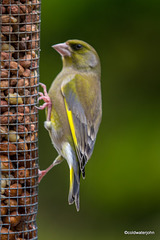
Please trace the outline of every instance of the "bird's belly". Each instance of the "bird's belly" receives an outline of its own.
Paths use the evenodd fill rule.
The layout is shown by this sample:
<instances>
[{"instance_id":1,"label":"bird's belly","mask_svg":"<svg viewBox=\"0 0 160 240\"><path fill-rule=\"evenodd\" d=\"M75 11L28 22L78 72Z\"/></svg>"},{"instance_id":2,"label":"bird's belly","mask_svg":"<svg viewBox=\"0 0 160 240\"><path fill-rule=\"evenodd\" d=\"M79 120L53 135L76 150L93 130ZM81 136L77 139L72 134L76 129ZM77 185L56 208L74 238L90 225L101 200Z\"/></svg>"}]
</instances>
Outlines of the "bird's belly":
<instances>
[{"instance_id":1,"label":"bird's belly","mask_svg":"<svg viewBox=\"0 0 160 240\"><path fill-rule=\"evenodd\" d=\"M61 147L61 143L59 133L55 131L54 131L53 127L52 129L49 133L52 143L54 147L61 156L61 151L62 151Z\"/></svg>"},{"instance_id":2,"label":"bird's belly","mask_svg":"<svg viewBox=\"0 0 160 240\"><path fill-rule=\"evenodd\" d=\"M53 145L59 154L62 154L62 145L63 143L68 141L68 136L70 136L70 129L67 116L65 107L64 103L63 98L56 98L56 95L53 96L55 96L53 100L52 101L52 106L50 123L49 128L47 128L48 131L52 141Z\"/></svg>"}]
</instances>

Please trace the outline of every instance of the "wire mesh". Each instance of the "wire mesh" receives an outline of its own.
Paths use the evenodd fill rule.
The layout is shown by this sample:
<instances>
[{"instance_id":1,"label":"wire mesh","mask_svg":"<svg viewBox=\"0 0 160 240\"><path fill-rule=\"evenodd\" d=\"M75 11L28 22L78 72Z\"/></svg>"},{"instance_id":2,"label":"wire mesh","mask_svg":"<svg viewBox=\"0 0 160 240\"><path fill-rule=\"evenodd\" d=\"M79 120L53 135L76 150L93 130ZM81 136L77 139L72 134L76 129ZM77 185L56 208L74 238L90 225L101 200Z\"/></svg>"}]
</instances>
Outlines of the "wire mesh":
<instances>
[{"instance_id":1,"label":"wire mesh","mask_svg":"<svg viewBox=\"0 0 160 240\"><path fill-rule=\"evenodd\" d=\"M0 205L0 240L12 240L37 239L37 232L36 219L38 204L37 196L38 194L38 142L37 138L38 132L38 119L37 110L35 107L38 95L39 69L40 37L40 1L36 0L1 0L0 9L0 62L1 66L0 71L0 167L0 182L1 186Z\"/></svg>"}]
</instances>

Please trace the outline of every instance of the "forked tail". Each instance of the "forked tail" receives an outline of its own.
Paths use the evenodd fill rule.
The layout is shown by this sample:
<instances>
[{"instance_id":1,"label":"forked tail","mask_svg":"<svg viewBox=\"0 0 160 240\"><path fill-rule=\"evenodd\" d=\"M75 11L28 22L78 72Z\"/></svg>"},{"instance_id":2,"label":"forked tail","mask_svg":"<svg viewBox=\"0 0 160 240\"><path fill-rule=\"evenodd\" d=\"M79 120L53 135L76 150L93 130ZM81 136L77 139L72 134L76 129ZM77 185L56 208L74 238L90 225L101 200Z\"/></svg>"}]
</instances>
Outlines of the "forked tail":
<instances>
[{"instance_id":1,"label":"forked tail","mask_svg":"<svg viewBox=\"0 0 160 240\"><path fill-rule=\"evenodd\" d=\"M78 212L80 209L79 191L80 189L80 175L78 172L76 175L72 166L70 169L70 186L68 200L69 204L73 204L75 201L76 208Z\"/></svg>"}]
</instances>

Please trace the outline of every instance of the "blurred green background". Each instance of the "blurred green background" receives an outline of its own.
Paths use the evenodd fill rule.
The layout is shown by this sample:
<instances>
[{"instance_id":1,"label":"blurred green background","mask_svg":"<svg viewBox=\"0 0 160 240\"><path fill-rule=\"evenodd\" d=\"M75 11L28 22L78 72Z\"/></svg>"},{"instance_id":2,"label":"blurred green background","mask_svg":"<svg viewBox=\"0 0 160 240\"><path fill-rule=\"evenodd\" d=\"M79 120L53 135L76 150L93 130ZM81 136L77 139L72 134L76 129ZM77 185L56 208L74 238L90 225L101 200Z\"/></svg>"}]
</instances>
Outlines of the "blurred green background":
<instances>
[{"instance_id":1,"label":"blurred green background","mask_svg":"<svg viewBox=\"0 0 160 240\"><path fill-rule=\"evenodd\" d=\"M61 69L62 65L60 56L50 46L74 38L83 40L91 44L97 51L101 59L102 71L103 118L92 157L86 167L86 179L81 181L81 188L80 192L81 208L78 214L74 205L68 207L69 171L66 161L54 168L42 181L39 188L39 210L38 214L39 240L64 239L68 240L79 239L87 240L94 239L104 240L139 239L160 239L160 117L160 102L159 55L158 51L160 40L160 0L144 0L69 0L42 1L42 7L40 77L40 81L46 84L48 88L55 77ZM40 169L48 167L55 158L57 154L51 143L48 133L43 126L45 119L44 111L41 111L39 121L39 143ZM142 230L155 231L155 235L145 236L124 235L124 230Z\"/></svg>"}]
</instances>

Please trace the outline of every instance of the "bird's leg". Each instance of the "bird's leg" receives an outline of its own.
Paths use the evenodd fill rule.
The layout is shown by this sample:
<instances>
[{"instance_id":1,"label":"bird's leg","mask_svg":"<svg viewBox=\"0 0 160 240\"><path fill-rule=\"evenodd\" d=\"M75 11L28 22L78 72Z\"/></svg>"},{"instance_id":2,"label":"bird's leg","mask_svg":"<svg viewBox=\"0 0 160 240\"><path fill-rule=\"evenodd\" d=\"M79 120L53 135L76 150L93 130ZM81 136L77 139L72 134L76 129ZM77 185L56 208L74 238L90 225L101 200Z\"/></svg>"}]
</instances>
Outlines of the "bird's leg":
<instances>
[{"instance_id":1,"label":"bird's leg","mask_svg":"<svg viewBox=\"0 0 160 240\"><path fill-rule=\"evenodd\" d=\"M47 173L48 172L55 166L59 164L63 161L63 158L60 154L47 169L41 171L40 169L38 172L39 176L38 181L39 184L42 179Z\"/></svg>"},{"instance_id":2,"label":"bird's leg","mask_svg":"<svg viewBox=\"0 0 160 240\"><path fill-rule=\"evenodd\" d=\"M48 107L47 120L48 121L50 121L51 116L51 112L52 104L51 100L48 94L46 89L46 85L41 83L40 84L43 89L44 93L40 92L39 93L40 96L37 101L38 103L40 100L44 100L44 104L38 107L37 108L37 109L42 110L46 108L47 107Z\"/></svg>"}]
</instances>

